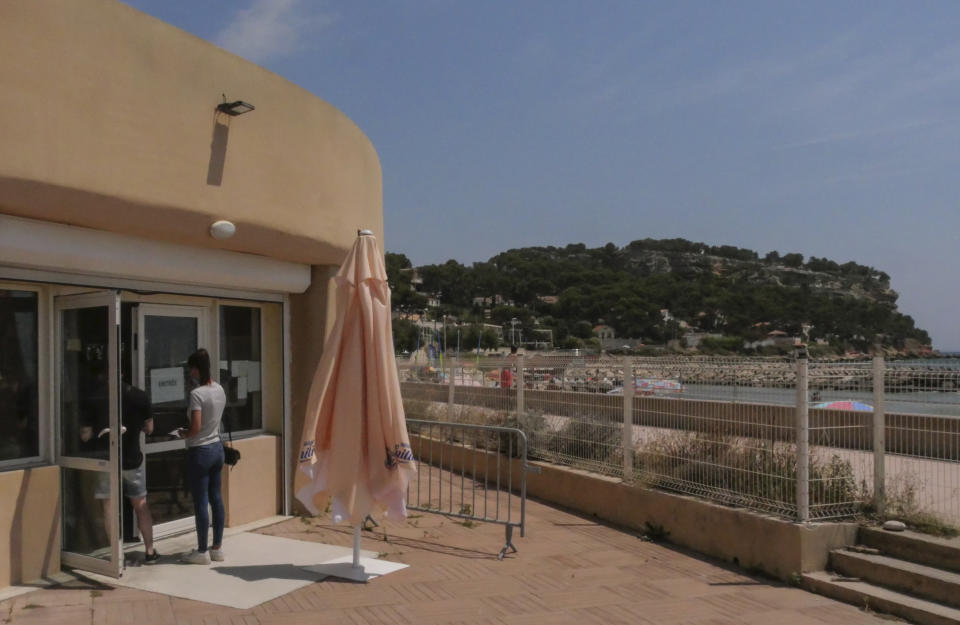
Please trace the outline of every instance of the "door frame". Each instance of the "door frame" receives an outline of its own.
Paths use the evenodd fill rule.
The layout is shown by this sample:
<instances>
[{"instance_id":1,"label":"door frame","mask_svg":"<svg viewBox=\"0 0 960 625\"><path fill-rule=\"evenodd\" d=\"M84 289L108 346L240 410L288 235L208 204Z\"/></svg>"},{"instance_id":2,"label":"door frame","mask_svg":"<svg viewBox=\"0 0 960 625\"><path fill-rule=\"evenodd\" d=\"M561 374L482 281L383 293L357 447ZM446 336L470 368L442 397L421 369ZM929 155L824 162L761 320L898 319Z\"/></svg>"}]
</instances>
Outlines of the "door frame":
<instances>
[{"instance_id":1,"label":"door frame","mask_svg":"<svg viewBox=\"0 0 960 625\"><path fill-rule=\"evenodd\" d=\"M209 318L211 307L198 305L158 303L137 301L132 311L131 330L136 337L132 342L132 375L137 386L145 389L145 377L144 320L146 316L156 316L190 318L197 318L197 346L210 345L211 355L215 346L211 339ZM182 518L154 525L153 530L154 540L189 532L195 530L195 520L192 513ZM145 456L172 450L186 449L186 442L182 439L143 444L143 452ZM216 310L215 304L212 308Z\"/></svg>"},{"instance_id":2,"label":"door frame","mask_svg":"<svg viewBox=\"0 0 960 625\"><path fill-rule=\"evenodd\" d=\"M55 308L55 300L66 296L98 294L109 291L120 290L123 303L153 303L160 299L203 307L210 311L209 342L212 356L219 340L218 311L220 305L256 305L266 303L280 304L282 321L282 388L282 491L283 514L289 514L293 507L293 473L289 464L295 456L296 439L292 429L293 386L289 374L292 368L292 298L304 291L298 289L288 292L254 285L248 288L223 287L220 283L193 282L187 283L160 279L130 278L95 273L71 272L49 268L28 268L5 264L0 258L0 275L4 288L40 291L39 318L40 415L41 441L39 462L56 465L59 446L59 432L57 383L59 366L57 351L59 318ZM34 466L30 461L18 461L3 465L0 470ZM220 371L213 371L214 378Z\"/></svg>"},{"instance_id":3,"label":"door frame","mask_svg":"<svg viewBox=\"0 0 960 625\"><path fill-rule=\"evenodd\" d=\"M131 329L135 337L132 343L135 357L132 361L132 366L133 375L139 388L144 388L145 380L145 349L143 349L143 337L144 317L149 316L156 316L190 318L197 318L197 345L202 346L209 343L207 330L208 322L208 308L202 306L135 302L134 307L136 314L132 320Z\"/></svg>"},{"instance_id":4,"label":"door frame","mask_svg":"<svg viewBox=\"0 0 960 625\"><path fill-rule=\"evenodd\" d=\"M120 345L120 294L116 291L103 290L91 293L58 296L54 298L54 432L54 460L61 468L108 474L110 486L108 508L112 513L106 521L106 530L110 543L110 560L104 560L97 557L65 550L61 539L61 562L65 565L117 578L122 575L124 567L124 557L120 533L120 451L118 436L111 434L120 431L121 418L119 353ZM108 460L63 454L62 425L63 323L63 311L97 307L107 307L107 359L108 401L110 438ZM61 525L65 518L62 508L65 504L61 493Z\"/></svg>"}]
</instances>

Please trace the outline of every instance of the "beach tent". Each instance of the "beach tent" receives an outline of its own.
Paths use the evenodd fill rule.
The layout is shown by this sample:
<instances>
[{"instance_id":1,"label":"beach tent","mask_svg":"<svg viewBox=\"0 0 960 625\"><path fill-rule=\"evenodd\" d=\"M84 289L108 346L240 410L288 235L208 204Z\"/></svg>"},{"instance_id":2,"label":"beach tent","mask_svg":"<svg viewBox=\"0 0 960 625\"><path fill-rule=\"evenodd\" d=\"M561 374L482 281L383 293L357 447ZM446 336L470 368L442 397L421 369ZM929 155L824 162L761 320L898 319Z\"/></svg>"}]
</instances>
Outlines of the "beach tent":
<instances>
[{"instance_id":1,"label":"beach tent","mask_svg":"<svg viewBox=\"0 0 960 625\"><path fill-rule=\"evenodd\" d=\"M812 405L812 408L818 409L835 410L860 411L873 411L873 406L862 402L851 400L840 400L838 401L822 402Z\"/></svg>"}]
</instances>

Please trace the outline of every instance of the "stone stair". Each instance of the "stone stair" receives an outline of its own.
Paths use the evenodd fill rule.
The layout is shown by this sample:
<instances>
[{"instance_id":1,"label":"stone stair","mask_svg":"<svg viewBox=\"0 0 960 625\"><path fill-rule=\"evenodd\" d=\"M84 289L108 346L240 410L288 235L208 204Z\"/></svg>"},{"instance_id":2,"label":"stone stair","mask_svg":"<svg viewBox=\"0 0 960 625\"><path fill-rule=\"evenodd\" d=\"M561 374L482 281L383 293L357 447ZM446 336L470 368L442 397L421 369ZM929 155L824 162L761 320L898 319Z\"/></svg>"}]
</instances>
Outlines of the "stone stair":
<instances>
[{"instance_id":1,"label":"stone stair","mask_svg":"<svg viewBox=\"0 0 960 625\"><path fill-rule=\"evenodd\" d=\"M939 538L913 532L891 532L873 528L859 528L857 545L832 551L829 560L829 571L803 574L804 585L815 592L878 612L891 614L921 625L960 625L960 540Z\"/></svg>"}]
</instances>

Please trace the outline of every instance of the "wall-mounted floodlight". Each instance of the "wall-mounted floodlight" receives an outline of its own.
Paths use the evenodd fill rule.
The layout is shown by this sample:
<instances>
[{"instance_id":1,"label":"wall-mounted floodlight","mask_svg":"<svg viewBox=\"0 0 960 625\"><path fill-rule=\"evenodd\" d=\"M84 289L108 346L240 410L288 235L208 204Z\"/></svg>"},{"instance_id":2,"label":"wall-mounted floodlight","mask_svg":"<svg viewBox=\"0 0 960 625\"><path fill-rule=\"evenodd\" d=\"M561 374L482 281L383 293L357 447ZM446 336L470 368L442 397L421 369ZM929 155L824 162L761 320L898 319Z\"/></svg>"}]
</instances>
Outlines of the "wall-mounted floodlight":
<instances>
[{"instance_id":1,"label":"wall-mounted floodlight","mask_svg":"<svg viewBox=\"0 0 960 625\"><path fill-rule=\"evenodd\" d=\"M236 116L255 110L254 105L240 100L230 102L224 102L216 106L217 110L231 116Z\"/></svg>"}]
</instances>

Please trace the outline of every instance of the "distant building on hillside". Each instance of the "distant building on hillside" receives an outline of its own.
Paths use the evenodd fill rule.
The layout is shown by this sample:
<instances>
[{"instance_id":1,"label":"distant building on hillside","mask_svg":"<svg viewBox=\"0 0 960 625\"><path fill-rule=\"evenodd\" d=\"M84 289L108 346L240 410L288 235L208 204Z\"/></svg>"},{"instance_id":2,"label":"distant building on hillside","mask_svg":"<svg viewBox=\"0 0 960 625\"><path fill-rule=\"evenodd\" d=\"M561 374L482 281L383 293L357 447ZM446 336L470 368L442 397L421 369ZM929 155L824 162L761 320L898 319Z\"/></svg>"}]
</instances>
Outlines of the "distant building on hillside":
<instances>
[{"instance_id":1,"label":"distant building on hillside","mask_svg":"<svg viewBox=\"0 0 960 625\"><path fill-rule=\"evenodd\" d=\"M553 330L548 328L535 328L531 330L532 337L522 343L526 348L536 349L548 349L552 348L554 344L553 337Z\"/></svg>"},{"instance_id":2,"label":"distant building on hillside","mask_svg":"<svg viewBox=\"0 0 960 625\"><path fill-rule=\"evenodd\" d=\"M768 333L766 343L778 346L791 346L799 342L799 338L790 336L787 332L780 330L775 330Z\"/></svg>"},{"instance_id":3,"label":"distant building on hillside","mask_svg":"<svg viewBox=\"0 0 960 625\"><path fill-rule=\"evenodd\" d=\"M503 305L508 306L514 306L515 302L506 298L499 294L495 294L491 296L480 296L472 298L473 305L476 307L499 306Z\"/></svg>"},{"instance_id":4,"label":"distant building on hillside","mask_svg":"<svg viewBox=\"0 0 960 625\"><path fill-rule=\"evenodd\" d=\"M602 340L615 338L615 332L613 328L604 324L594 326L593 330L593 334L598 338Z\"/></svg>"},{"instance_id":5,"label":"distant building on hillside","mask_svg":"<svg viewBox=\"0 0 960 625\"><path fill-rule=\"evenodd\" d=\"M492 330L497 336L499 342L504 343L504 334L503 327L499 325L483 323L481 326L482 330Z\"/></svg>"},{"instance_id":6,"label":"distant building on hillside","mask_svg":"<svg viewBox=\"0 0 960 625\"><path fill-rule=\"evenodd\" d=\"M419 290L422 284L423 284L423 280L416 268L404 268L400 269L400 273L410 275L410 282L415 290Z\"/></svg>"}]
</instances>

